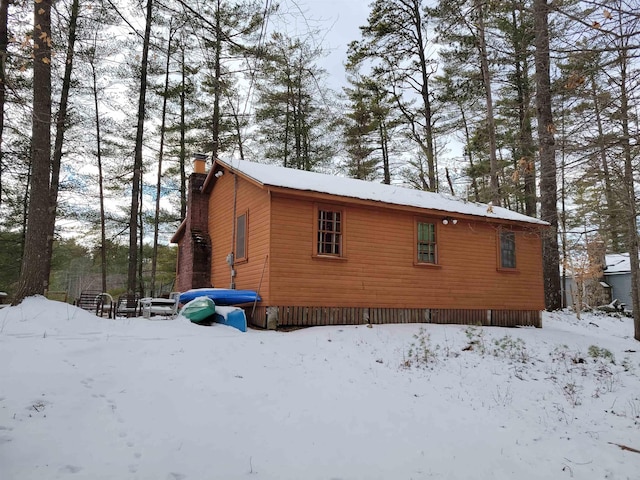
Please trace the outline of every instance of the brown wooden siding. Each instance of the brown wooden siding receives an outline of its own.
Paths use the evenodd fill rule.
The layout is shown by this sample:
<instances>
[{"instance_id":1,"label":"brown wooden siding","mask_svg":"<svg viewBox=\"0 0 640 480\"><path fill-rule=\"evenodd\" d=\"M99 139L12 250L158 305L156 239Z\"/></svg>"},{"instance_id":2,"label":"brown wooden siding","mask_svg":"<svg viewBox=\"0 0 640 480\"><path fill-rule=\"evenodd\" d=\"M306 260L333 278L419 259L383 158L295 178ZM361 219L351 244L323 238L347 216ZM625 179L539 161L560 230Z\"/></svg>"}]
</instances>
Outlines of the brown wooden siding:
<instances>
[{"instance_id":1,"label":"brown wooden siding","mask_svg":"<svg viewBox=\"0 0 640 480\"><path fill-rule=\"evenodd\" d=\"M267 318L269 314L274 316L274 326L280 327L303 326L338 325L385 324L396 323L420 323L453 324L509 327L526 326L542 327L541 312L537 310L472 310L450 309L415 309L331 307L283 306L271 307L260 306L254 309L246 308L246 314L250 324L260 328L268 328Z\"/></svg>"},{"instance_id":2,"label":"brown wooden siding","mask_svg":"<svg viewBox=\"0 0 640 480\"><path fill-rule=\"evenodd\" d=\"M509 326L524 325L541 326L540 310L544 308L541 257L541 242L538 230L509 225L516 233L516 268L513 272L498 269L498 222L458 217L457 225L442 225L442 216L432 213L421 217L412 207L404 211L396 207L364 205L360 202L336 201L334 205L344 212L344 259L314 257L314 216L318 201L330 206L332 202L312 194L306 199L302 191L291 195L271 192L239 177L236 186L234 175L228 172L216 179L209 198L209 231L212 249L211 276L213 287L229 287L232 278L225 258L233 250L234 194L235 189L236 215L248 211L247 260L236 264L235 288L259 290L263 300L255 308L246 309L248 320L255 326L267 328L268 311L280 326L297 326L380 323L452 323ZM415 222L422 218L435 223L438 244L437 266L415 265Z\"/></svg>"},{"instance_id":3,"label":"brown wooden siding","mask_svg":"<svg viewBox=\"0 0 640 480\"><path fill-rule=\"evenodd\" d=\"M246 260L236 263L235 288L241 289L259 290L262 297L268 301L269 277L269 260L267 256L269 251L269 192L238 178L236 196L236 215L248 212ZM211 274L213 287L229 288L231 284L231 270L226 261L227 256L235 247L233 240L234 214L234 202L235 176L228 171L217 180L209 199L209 231L212 249Z\"/></svg>"},{"instance_id":4,"label":"brown wooden siding","mask_svg":"<svg viewBox=\"0 0 640 480\"><path fill-rule=\"evenodd\" d=\"M543 308L543 293L540 237L537 230L516 229L516 248L517 270L512 272L497 271L497 225L481 221L460 219L456 225L437 222L438 267L414 265L414 231L415 213L363 206L345 205L345 259L319 258L313 256L314 228L314 201L272 194L271 210L270 295L265 305L317 307L323 306L392 309L521 310L539 310Z\"/></svg>"}]
</instances>

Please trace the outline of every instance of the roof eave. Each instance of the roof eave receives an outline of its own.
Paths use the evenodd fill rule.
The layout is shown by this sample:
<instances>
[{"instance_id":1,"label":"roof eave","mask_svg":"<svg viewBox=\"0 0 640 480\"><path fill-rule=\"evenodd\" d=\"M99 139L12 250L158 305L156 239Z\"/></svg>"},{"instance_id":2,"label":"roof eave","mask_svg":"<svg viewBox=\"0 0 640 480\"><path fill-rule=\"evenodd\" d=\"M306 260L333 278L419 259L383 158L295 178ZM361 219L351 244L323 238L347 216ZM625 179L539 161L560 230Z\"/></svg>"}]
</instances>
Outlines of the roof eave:
<instances>
[{"instance_id":1,"label":"roof eave","mask_svg":"<svg viewBox=\"0 0 640 480\"><path fill-rule=\"evenodd\" d=\"M174 235L170 238L170 243L178 244L184 235L186 230L186 224L187 222L185 218L181 223Z\"/></svg>"},{"instance_id":2,"label":"roof eave","mask_svg":"<svg viewBox=\"0 0 640 480\"><path fill-rule=\"evenodd\" d=\"M321 192L310 190L303 190L266 184L266 186L271 193L315 199L321 201L348 204L353 204L376 207L381 207L409 212L419 215L429 216L444 217L453 216L459 219L482 221L490 223L508 224L547 229L551 224L539 220L532 222L521 220L485 216L431 208L385 202L383 201L336 195L331 193Z\"/></svg>"}]
</instances>

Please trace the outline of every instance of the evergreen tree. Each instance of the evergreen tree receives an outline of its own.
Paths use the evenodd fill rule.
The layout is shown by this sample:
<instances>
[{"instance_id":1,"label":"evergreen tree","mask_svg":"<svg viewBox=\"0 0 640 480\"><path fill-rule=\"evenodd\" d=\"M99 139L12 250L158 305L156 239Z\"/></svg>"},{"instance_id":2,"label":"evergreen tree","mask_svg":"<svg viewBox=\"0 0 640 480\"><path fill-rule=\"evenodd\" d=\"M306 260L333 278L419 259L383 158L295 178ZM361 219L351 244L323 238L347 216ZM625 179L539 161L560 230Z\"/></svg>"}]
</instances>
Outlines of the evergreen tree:
<instances>
[{"instance_id":1,"label":"evergreen tree","mask_svg":"<svg viewBox=\"0 0 640 480\"><path fill-rule=\"evenodd\" d=\"M535 42L536 87L536 100L539 148L540 154L540 171L541 219L549 222L550 228L543 233L543 264L545 303L547 310L556 310L561 308L558 234L557 183L556 175L555 146L554 134L556 129L553 121L550 70L550 46L548 22L549 6L546 0L534 0Z\"/></svg>"},{"instance_id":2,"label":"evergreen tree","mask_svg":"<svg viewBox=\"0 0 640 480\"><path fill-rule=\"evenodd\" d=\"M345 87L344 91L347 98L349 111L345 116L343 130L348 158L346 168L349 176L355 178L369 180L378 178L382 169L383 184L391 184L390 151L392 131L397 121L391 118L392 105L388 93L380 82L371 77L366 77L357 73L353 74L347 77L351 87Z\"/></svg>"},{"instance_id":3,"label":"evergreen tree","mask_svg":"<svg viewBox=\"0 0 640 480\"><path fill-rule=\"evenodd\" d=\"M51 160L51 57L52 52L51 37L51 12L52 0L44 0L34 4L34 39L33 92L31 187L32 195L30 196L24 250L20 277L14 298L14 303L20 303L27 295L44 294L48 279L42 266L48 263L47 255L48 249L48 231L41 226L50 224L50 217L55 214L50 212Z\"/></svg>"},{"instance_id":4,"label":"evergreen tree","mask_svg":"<svg viewBox=\"0 0 640 480\"><path fill-rule=\"evenodd\" d=\"M417 174L421 179L421 186L427 190L434 191L438 190L437 167L434 128L435 121L432 104L431 81L436 70L434 62L429 58L429 47L427 21L428 15L421 0L375 0L372 4L367 24L361 27L362 39L349 45L350 62L371 70L371 76L379 78L387 84L394 97L396 107L403 117L406 128L406 134L418 148L418 152L414 155L417 159L424 158L426 164Z\"/></svg>"},{"instance_id":5,"label":"evergreen tree","mask_svg":"<svg viewBox=\"0 0 640 480\"><path fill-rule=\"evenodd\" d=\"M330 91L322 85L322 79L325 73L315 62L321 52L299 39L294 39L276 32L265 46L265 55L257 84L257 96L256 119L260 140L265 148L265 157L288 167L311 171L327 164L333 152L330 134L334 127L331 112L327 104Z\"/></svg>"}]
</instances>

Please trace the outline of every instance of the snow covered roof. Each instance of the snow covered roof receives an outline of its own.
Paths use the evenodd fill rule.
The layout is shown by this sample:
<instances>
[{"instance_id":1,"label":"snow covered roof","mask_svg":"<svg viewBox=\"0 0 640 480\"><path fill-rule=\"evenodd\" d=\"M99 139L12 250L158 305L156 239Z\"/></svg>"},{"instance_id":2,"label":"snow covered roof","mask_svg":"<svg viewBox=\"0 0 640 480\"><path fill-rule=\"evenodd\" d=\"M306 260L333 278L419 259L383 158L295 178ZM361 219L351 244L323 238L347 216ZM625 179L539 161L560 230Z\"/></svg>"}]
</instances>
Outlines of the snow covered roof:
<instances>
[{"instance_id":1,"label":"snow covered roof","mask_svg":"<svg viewBox=\"0 0 640 480\"><path fill-rule=\"evenodd\" d=\"M630 262L628 253L622 253L620 254L609 254L605 256L606 267L604 271L605 275L614 274L621 274L630 272Z\"/></svg>"},{"instance_id":2,"label":"snow covered roof","mask_svg":"<svg viewBox=\"0 0 640 480\"><path fill-rule=\"evenodd\" d=\"M240 160L224 161L217 159L215 163L241 173L262 185L287 188L380 202L390 204L422 208L440 211L444 213L453 213L548 226L547 222L499 207L473 202L466 202L451 196L398 186L378 183L282 167L273 165Z\"/></svg>"}]
</instances>

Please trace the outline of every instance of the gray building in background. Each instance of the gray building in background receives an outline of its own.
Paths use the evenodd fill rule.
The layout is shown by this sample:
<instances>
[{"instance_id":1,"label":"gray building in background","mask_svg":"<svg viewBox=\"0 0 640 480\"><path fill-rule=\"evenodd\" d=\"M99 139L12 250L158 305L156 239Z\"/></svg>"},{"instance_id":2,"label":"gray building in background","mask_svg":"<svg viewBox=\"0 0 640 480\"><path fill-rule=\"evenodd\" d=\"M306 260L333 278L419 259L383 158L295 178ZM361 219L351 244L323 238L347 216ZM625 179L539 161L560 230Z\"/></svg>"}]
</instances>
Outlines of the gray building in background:
<instances>
[{"instance_id":1,"label":"gray building in background","mask_svg":"<svg viewBox=\"0 0 640 480\"><path fill-rule=\"evenodd\" d=\"M623 304L626 310L631 310L632 306L631 293L631 278L629 256L628 252L620 254L610 254L605 256L605 267L603 273L603 277L599 282L602 294L601 301L596 304L590 306L594 307L600 304L606 304L616 300ZM564 307L570 307L574 304L575 298L576 283L573 277L567 273L563 278Z\"/></svg>"},{"instance_id":2,"label":"gray building in background","mask_svg":"<svg viewBox=\"0 0 640 480\"><path fill-rule=\"evenodd\" d=\"M617 299L620 303L625 304L625 309L631 310L632 306L631 291L631 283L630 262L628 253L610 254L605 257L606 263L606 267L604 271L604 279L611 289L611 300Z\"/></svg>"}]
</instances>

